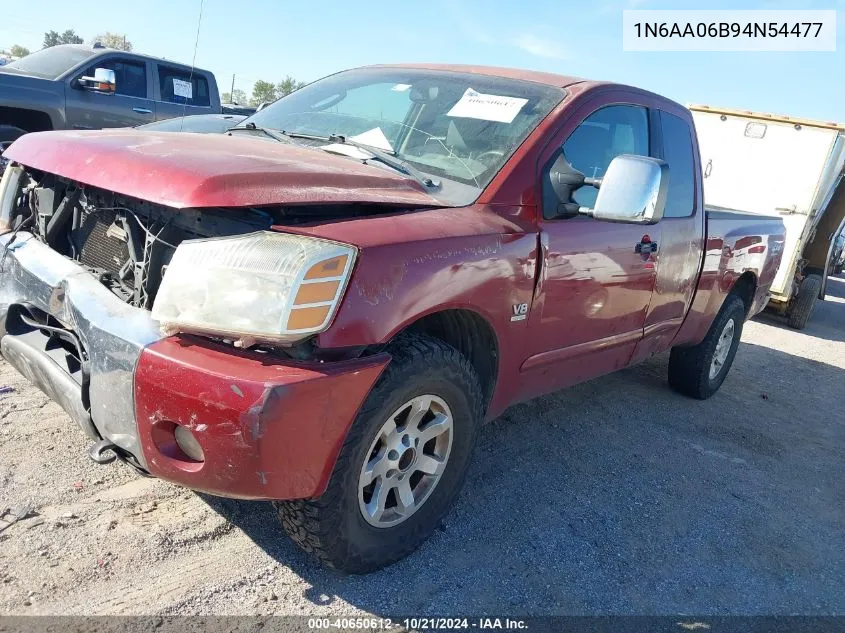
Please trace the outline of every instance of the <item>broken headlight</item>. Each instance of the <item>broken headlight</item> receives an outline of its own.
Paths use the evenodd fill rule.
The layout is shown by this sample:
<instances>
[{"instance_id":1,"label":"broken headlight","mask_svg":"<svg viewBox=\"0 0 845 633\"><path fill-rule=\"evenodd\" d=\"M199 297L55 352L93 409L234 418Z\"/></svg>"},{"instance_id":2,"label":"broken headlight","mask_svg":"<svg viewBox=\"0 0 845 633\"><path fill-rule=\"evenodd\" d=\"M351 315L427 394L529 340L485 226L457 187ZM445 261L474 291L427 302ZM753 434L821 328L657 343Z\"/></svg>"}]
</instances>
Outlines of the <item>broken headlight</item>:
<instances>
[{"instance_id":1,"label":"broken headlight","mask_svg":"<svg viewBox=\"0 0 845 633\"><path fill-rule=\"evenodd\" d=\"M327 328L342 297L356 257L356 250L351 246L315 238L265 231L234 237L188 240L179 245L167 267L152 309L152 315L166 330L205 333L236 339L244 347L256 341L293 343Z\"/></svg>"}]
</instances>

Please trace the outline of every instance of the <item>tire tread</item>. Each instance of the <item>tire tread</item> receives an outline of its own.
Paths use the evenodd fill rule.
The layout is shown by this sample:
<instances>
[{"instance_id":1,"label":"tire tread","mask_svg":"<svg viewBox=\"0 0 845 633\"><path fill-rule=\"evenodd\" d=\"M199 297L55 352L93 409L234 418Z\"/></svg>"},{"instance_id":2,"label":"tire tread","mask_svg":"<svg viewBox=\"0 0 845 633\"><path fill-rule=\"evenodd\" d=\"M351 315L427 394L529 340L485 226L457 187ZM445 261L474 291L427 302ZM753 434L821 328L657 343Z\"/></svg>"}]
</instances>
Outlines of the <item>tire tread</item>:
<instances>
[{"instance_id":1,"label":"tire tread","mask_svg":"<svg viewBox=\"0 0 845 633\"><path fill-rule=\"evenodd\" d=\"M356 467L351 462L357 445L368 438L363 437L368 426L363 422L375 414L396 384L405 380L422 364L438 368L447 380L468 384L470 393L466 394L469 402L474 406L473 417L476 423L482 419L484 400L481 387L469 360L456 349L433 337L419 334L403 334L387 348L393 359L367 398L349 432L341 450L326 491L321 497L314 499L274 502L285 533L301 548L328 566L353 573L365 573L384 566L383 561L353 553L338 527L343 519L343 488L340 481L349 470ZM419 539L410 534L400 549L394 552L393 561L402 558L418 547Z\"/></svg>"},{"instance_id":2,"label":"tire tread","mask_svg":"<svg viewBox=\"0 0 845 633\"><path fill-rule=\"evenodd\" d=\"M797 295L789 312L788 319L788 325L794 329L802 330L806 327L816 303L821 288L822 282L821 276L813 274L808 276L802 281Z\"/></svg>"},{"instance_id":3,"label":"tire tread","mask_svg":"<svg viewBox=\"0 0 845 633\"><path fill-rule=\"evenodd\" d=\"M686 347L675 347L671 349L668 373L670 387L675 391L694 398L704 400L713 395L721 385L721 381L714 388L710 381L709 372L713 353L718 339L732 313L737 318L736 329L736 336L740 338L745 314L745 304L739 296L733 294L728 296L705 337L698 345ZM726 375L733 361L734 351L725 362L730 364L724 375Z\"/></svg>"}]
</instances>

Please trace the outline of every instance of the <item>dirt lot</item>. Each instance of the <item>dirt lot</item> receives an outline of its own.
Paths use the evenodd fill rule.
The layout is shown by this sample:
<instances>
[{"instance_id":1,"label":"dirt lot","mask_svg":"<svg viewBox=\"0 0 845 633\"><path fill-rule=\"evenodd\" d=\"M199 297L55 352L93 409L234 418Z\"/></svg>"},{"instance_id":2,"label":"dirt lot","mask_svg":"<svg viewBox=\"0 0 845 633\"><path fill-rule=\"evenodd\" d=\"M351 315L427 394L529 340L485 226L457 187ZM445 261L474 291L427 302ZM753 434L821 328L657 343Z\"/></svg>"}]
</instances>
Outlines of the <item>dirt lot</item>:
<instances>
[{"instance_id":1,"label":"dirt lot","mask_svg":"<svg viewBox=\"0 0 845 633\"><path fill-rule=\"evenodd\" d=\"M0 534L0 614L127 614L178 613L221 614L309 614L369 612L383 615L481 613L545 614L766 613L845 613L845 417L845 279L836 279L805 333L787 330L779 320L765 316L747 324L736 363L720 393L703 403L677 396L665 386L666 357L515 408L484 429L470 477L459 503L433 538L417 553L391 568L367 577L346 577L317 566L284 538L269 504L235 502L198 495L163 482L140 478L123 465L97 466L85 457L87 442L61 410L2 363L0 382L16 391L0 396L0 506L30 504L36 514Z\"/></svg>"}]
</instances>

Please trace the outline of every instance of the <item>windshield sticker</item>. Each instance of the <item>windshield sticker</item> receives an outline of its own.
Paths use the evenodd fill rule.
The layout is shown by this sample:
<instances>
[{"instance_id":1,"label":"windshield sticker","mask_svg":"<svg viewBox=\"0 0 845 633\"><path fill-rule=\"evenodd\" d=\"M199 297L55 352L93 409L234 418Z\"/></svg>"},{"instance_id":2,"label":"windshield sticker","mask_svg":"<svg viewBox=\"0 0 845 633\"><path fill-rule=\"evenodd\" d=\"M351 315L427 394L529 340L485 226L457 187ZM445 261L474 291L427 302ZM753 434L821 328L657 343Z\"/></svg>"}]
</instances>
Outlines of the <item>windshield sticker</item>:
<instances>
[{"instance_id":1,"label":"windshield sticker","mask_svg":"<svg viewBox=\"0 0 845 633\"><path fill-rule=\"evenodd\" d=\"M390 152L394 152L395 151L379 126L363 133L349 137L349 139L372 147Z\"/></svg>"},{"instance_id":2,"label":"windshield sticker","mask_svg":"<svg viewBox=\"0 0 845 633\"><path fill-rule=\"evenodd\" d=\"M182 97L186 99L192 99L192 83L175 78L173 78L173 91L175 96Z\"/></svg>"},{"instance_id":3,"label":"windshield sticker","mask_svg":"<svg viewBox=\"0 0 845 633\"><path fill-rule=\"evenodd\" d=\"M447 114L447 116L462 118L469 118L506 123L511 123L519 112L527 103L529 99L494 95L481 93L469 88Z\"/></svg>"},{"instance_id":4,"label":"windshield sticker","mask_svg":"<svg viewBox=\"0 0 845 633\"><path fill-rule=\"evenodd\" d=\"M398 83L391 88L392 91L403 92L408 90L412 87L410 84L406 84Z\"/></svg>"}]
</instances>

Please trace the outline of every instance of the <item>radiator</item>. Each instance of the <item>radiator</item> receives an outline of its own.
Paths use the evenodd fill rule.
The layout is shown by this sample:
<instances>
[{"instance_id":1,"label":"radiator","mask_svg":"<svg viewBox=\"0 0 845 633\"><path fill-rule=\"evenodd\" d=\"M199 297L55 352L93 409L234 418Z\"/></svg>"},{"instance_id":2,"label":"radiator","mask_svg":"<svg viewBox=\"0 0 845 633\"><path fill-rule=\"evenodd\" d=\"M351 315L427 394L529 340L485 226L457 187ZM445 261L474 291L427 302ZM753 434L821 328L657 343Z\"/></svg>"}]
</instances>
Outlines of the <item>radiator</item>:
<instances>
[{"instance_id":1,"label":"radiator","mask_svg":"<svg viewBox=\"0 0 845 633\"><path fill-rule=\"evenodd\" d=\"M106 210L91 212L83 211L81 226L76 232L75 238L76 244L80 246L79 261L88 266L104 270L118 277L120 269L129 259L129 249L124 229L119 224L115 224L116 212ZM123 282L128 286L132 287L134 279L131 273Z\"/></svg>"}]
</instances>

